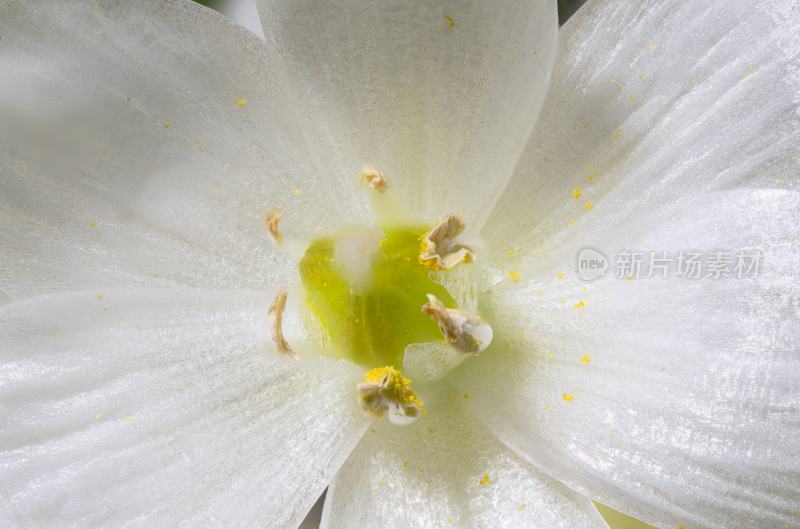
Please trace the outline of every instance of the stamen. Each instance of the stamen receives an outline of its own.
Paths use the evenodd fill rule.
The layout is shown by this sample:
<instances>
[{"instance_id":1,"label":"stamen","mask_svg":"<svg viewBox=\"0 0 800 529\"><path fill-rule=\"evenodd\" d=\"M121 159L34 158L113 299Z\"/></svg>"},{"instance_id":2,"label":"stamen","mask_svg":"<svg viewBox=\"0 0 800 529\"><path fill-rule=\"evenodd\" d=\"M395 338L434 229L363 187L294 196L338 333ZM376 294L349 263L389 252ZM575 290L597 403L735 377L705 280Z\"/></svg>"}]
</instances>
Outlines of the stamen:
<instances>
[{"instance_id":1,"label":"stamen","mask_svg":"<svg viewBox=\"0 0 800 529\"><path fill-rule=\"evenodd\" d=\"M265 225L274 245L279 246L283 243L283 238L279 230L279 225L281 218L281 212L279 209L275 209L266 214L265 219Z\"/></svg>"},{"instance_id":2,"label":"stamen","mask_svg":"<svg viewBox=\"0 0 800 529\"><path fill-rule=\"evenodd\" d=\"M388 183L383 174L376 170L372 169L364 169L361 174L361 178L360 179L362 183L367 185L372 189L379 192L385 192L388 187Z\"/></svg>"},{"instance_id":3,"label":"stamen","mask_svg":"<svg viewBox=\"0 0 800 529\"><path fill-rule=\"evenodd\" d=\"M478 316L463 310L448 308L432 294L427 294L429 302L421 306L421 311L436 321L443 336L445 343L450 344L464 354L477 353L487 348L491 342L493 334L491 327Z\"/></svg>"},{"instance_id":4,"label":"stamen","mask_svg":"<svg viewBox=\"0 0 800 529\"><path fill-rule=\"evenodd\" d=\"M363 381L357 385L357 396L359 404L363 412L376 418L381 418L389 411L389 420L396 424L409 424L419 418L424 412L424 404L411 387L412 382L397 369L390 366L370 370L365 373Z\"/></svg>"},{"instance_id":5,"label":"stamen","mask_svg":"<svg viewBox=\"0 0 800 529\"><path fill-rule=\"evenodd\" d=\"M268 310L268 315L272 320L273 340L278 351L283 354L295 356L295 354L284 337L282 329L282 321L283 313L285 309L287 300L287 291L282 291L277 294Z\"/></svg>"},{"instance_id":6,"label":"stamen","mask_svg":"<svg viewBox=\"0 0 800 529\"><path fill-rule=\"evenodd\" d=\"M456 238L464 231L465 226L462 220L450 213L445 213L434 227L423 237L421 245L421 252L419 256L420 263L433 270L449 270L462 263L470 263L474 261L475 257L473 250L466 246L455 242Z\"/></svg>"}]
</instances>

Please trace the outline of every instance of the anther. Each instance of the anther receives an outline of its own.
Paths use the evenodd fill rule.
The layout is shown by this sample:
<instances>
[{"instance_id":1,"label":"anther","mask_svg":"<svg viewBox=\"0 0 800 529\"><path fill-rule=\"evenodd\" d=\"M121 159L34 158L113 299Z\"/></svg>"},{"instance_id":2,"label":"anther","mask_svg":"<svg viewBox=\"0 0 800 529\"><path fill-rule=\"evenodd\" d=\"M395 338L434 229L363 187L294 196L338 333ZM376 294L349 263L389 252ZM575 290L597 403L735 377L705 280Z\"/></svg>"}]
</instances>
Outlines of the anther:
<instances>
[{"instance_id":1,"label":"anther","mask_svg":"<svg viewBox=\"0 0 800 529\"><path fill-rule=\"evenodd\" d=\"M376 170L372 169L364 169L361 174L360 181L375 191L381 192L385 192L388 187L388 183L383 174Z\"/></svg>"},{"instance_id":2,"label":"anther","mask_svg":"<svg viewBox=\"0 0 800 529\"><path fill-rule=\"evenodd\" d=\"M377 418L382 418L388 411L390 421L396 424L409 424L424 414L424 404L411 387L412 382L394 367L375 368L365 373L363 381L357 385L357 396L359 405L364 413Z\"/></svg>"},{"instance_id":3,"label":"anther","mask_svg":"<svg viewBox=\"0 0 800 529\"><path fill-rule=\"evenodd\" d=\"M474 261L475 257L473 250L466 246L455 242L456 238L464 231L465 226L462 220L450 213L444 213L438 222L422 239L419 259L420 263L434 270L449 270L462 263L469 263Z\"/></svg>"},{"instance_id":4,"label":"anther","mask_svg":"<svg viewBox=\"0 0 800 529\"><path fill-rule=\"evenodd\" d=\"M279 230L279 225L281 218L281 212L279 209L275 209L266 214L265 219L265 226L271 238L274 245L279 246L283 243L283 238Z\"/></svg>"},{"instance_id":5,"label":"anther","mask_svg":"<svg viewBox=\"0 0 800 529\"><path fill-rule=\"evenodd\" d=\"M448 308L432 294L427 294L429 302L421 306L421 311L437 322L445 343L450 344L464 354L477 353L484 350L491 342L493 334L491 327L478 316L469 312L457 309Z\"/></svg>"},{"instance_id":6,"label":"anther","mask_svg":"<svg viewBox=\"0 0 800 529\"><path fill-rule=\"evenodd\" d=\"M268 310L268 315L271 319L272 323L273 338L276 348L280 353L294 356L295 354L284 337L282 327L282 320L287 300L287 295L286 291L282 291L277 294Z\"/></svg>"}]
</instances>

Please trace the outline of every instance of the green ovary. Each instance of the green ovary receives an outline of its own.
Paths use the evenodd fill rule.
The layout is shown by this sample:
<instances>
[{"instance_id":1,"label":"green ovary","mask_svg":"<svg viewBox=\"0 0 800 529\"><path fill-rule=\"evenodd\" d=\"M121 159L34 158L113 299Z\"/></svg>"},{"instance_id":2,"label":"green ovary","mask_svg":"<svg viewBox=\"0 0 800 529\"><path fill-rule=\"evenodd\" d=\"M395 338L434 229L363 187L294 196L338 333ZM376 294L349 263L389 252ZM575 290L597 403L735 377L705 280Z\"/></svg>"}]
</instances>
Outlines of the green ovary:
<instances>
[{"instance_id":1,"label":"green ovary","mask_svg":"<svg viewBox=\"0 0 800 529\"><path fill-rule=\"evenodd\" d=\"M371 281L367 287L359 291L349 284L341 264L335 258L336 237L325 237L313 240L300 263L300 275L305 288L307 305L311 315L329 343L323 349L323 354L348 359L363 366L372 367L391 365L402 369L404 348L411 343L441 341L441 334L436 323L421 312L420 308L427 301L426 294L433 294L449 307L454 305L453 298L445 288L429 279L429 270L418 261L421 236L428 230L417 227L399 227L395 228L383 228L383 237L378 248L372 256Z\"/></svg>"}]
</instances>

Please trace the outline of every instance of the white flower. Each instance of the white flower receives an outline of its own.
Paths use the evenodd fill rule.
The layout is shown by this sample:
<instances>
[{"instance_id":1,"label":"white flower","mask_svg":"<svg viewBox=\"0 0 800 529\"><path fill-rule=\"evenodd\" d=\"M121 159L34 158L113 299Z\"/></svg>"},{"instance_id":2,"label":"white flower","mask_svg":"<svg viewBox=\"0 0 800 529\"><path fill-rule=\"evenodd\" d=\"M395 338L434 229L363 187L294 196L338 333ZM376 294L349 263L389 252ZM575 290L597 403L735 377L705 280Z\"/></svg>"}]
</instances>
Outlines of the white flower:
<instances>
[{"instance_id":1,"label":"white flower","mask_svg":"<svg viewBox=\"0 0 800 529\"><path fill-rule=\"evenodd\" d=\"M556 34L555 3L543 0L261 1L265 43L211 11L184 0L0 1L0 265L0 449L0 528L293 528L327 486L323 528L603 528L589 496L664 528L775 529L797 527L800 508L800 231L798 183L800 132L800 16L796 1L591 0ZM365 227L411 216L432 224L447 210L463 218L476 260L436 274L482 269L476 297L469 273L441 279L473 313L458 320L492 325L492 347L454 362L418 389L428 413L404 428L364 416L355 395L367 366L319 355L307 321L297 264L309 241L350 224ZM586 246L603 253L625 249L678 250L760 249L764 267L757 279L617 279L612 272L588 284L575 274L574 257ZM376 193L357 181L365 166L386 175L387 193ZM281 249L274 248L264 226L266 213L280 210ZM405 410L379 399L375 407L409 418L420 408L408 397ZM276 351L270 336L278 325L296 358ZM290 289L285 312L267 310L283 288ZM373 396L404 378L374 377Z\"/></svg>"}]
</instances>

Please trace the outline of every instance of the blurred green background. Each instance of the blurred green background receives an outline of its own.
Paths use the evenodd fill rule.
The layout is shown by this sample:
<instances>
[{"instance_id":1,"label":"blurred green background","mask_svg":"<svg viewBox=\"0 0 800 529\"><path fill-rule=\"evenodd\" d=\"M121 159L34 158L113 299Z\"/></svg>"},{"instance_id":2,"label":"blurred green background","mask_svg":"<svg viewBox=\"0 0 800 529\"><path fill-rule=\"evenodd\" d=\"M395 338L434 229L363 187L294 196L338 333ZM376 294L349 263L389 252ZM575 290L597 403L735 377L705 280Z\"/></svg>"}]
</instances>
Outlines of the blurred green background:
<instances>
[{"instance_id":1,"label":"blurred green background","mask_svg":"<svg viewBox=\"0 0 800 529\"><path fill-rule=\"evenodd\" d=\"M196 0L200 3L217 10L235 20L255 33L263 35L260 29L260 23L254 3L255 0ZM656 529L651 526L596 502L599 511L612 529ZM587 0L558 0L559 22L563 24ZM322 503L321 499L317 503L300 529L318 529Z\"/></svg>"}]
</instances>

